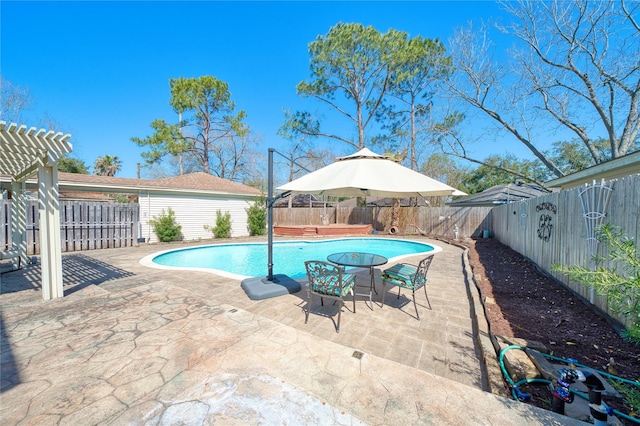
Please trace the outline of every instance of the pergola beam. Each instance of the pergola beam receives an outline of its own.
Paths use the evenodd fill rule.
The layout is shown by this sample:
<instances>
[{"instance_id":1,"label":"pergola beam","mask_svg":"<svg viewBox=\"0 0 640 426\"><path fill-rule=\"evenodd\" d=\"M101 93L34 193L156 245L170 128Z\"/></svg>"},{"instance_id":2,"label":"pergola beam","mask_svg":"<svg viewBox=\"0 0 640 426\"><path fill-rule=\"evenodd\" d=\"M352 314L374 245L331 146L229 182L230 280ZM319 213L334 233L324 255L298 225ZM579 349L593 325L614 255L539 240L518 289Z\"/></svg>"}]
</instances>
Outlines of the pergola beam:
<instances>
[{"instance_id":1,"label":"pergola beam","mask_svg":"<svg viewBox=\"0 0 640 426\"><path fill-rule=\"evenodd\" d=\"M42 162L38 161L40 162L30 164L23 168L21 172L17 174L12 176L12 180L20 183L25 181L38 172L38 168L41 166Z\"/></svg>"},{"instance_id":2,"label":"pergola beam","mask_svg":"<svg viewBox=\"0 0 640 426\"><path fill-rule=\"evenodd\" d=\"M62 156L71 152L72 146L67 142L71 135L44 129L37 130L33 127L28 129L23 125L18 127L16 123L12 123L7 126L5 122L0 121L0 130L2 137L0 144L2 155L0 155L0 170L13 176L24 175L26 169L32 166L34 158L48 158L48 161L52 164L58 160ZM33 173L37 172L33 169Z\"/></svg>"}]
</instances>

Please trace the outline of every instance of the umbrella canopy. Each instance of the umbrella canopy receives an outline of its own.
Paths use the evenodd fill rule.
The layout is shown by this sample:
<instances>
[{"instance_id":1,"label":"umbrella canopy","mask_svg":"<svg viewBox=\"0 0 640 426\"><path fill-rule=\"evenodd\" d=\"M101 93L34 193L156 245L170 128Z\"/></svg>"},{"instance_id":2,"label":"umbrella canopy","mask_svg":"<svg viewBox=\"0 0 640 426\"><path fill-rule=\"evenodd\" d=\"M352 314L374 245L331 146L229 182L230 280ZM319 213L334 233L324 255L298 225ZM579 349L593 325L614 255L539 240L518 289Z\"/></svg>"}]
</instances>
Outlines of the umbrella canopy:
<instances>
[{"instance_id":1,"label":"umbrella canopy","mask_svg":"<svg viewBox=\"0 0 640 426\"><path fill-rule=\"evenodd\" d=\"M434 179L405 167L386 157L382 156L364 148L358 152L348 156L337 158L336 162L276 188L284 192L350 197L365 196L400 197L460 195L466 195L465 193Z\"/></svg>"}]
</instances>

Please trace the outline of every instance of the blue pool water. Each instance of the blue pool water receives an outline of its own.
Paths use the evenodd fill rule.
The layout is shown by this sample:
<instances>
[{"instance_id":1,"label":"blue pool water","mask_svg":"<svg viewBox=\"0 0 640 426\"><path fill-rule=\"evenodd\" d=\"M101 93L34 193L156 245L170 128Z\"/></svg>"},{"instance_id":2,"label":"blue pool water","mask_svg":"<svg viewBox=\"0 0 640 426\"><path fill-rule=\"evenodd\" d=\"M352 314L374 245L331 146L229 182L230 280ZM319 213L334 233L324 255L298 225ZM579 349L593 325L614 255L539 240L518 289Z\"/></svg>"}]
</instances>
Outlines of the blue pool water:
<instances>
[{"instance_id":1,"label":"blue pool water","mask_svg":"<svg viewBox=\"0 0 640 426\"><path fill-rule=\"evenodd\" d=\"M273 274L286 274L293 278L306 277L304 262L308 260L326 260L328 255L337 252L366 252L378 254L391 259L404 256L435 251L440 251L438 247L414 241L378 238L348 238L342 239L315 241L297 241L277 242L273 243ZM266 243L245 243L241 244L226 244L197 247L170 251L149 256L146 263L151 266L210 270L221 275L236 278L266 276L268 272L268 248Z\"/></svg>"}]
</instances>

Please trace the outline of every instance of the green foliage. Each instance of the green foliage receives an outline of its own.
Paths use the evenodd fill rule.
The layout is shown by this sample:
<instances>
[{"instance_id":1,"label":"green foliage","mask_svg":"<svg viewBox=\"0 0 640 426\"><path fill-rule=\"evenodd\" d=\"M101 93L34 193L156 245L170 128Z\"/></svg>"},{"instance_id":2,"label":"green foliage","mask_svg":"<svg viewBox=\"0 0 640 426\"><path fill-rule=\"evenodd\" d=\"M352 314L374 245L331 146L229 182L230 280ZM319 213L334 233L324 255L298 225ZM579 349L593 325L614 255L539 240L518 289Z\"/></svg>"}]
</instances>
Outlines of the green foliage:
<instances>
[{"instance_id":1,"label":"green foliage","mask_svg":"<svg viewBox=\"0 0 640 426\"><path fill-rule=\"evenodd\" d=\"M635 241L625 236L620 229L609 224L604 224L598 230L598 239L606 246L607 257L594 255L595 268L591 269L583 266L574 265L567 268L560 265L553 265L553 270L568 274L571 280L582 283L595 289L598 294L607 296L608 305L612 313L632 317L632 324L626 332L629 340L640 343L640 256Z\"/></svg>"},{"instance_id":2,"label":"green foliage","mask_svg":"<svg viewBox=\"0 0 640 426\"><path fill-rule=\"evenodd\" d=\"M266 198L263 196L255 198L254 203L250 207L246 208L247 216L247 226L250 236L257 236L266 234L267 229L267 215Z\"/></svg>"},{"instance_id":3,"label":"green foliage","mask_svg":"<svg viewBox=\"0 0 640 426\"><path fill-rule=\"evenodd\" d=\"M640 381L635 381L636 385L634 386L628 383L627 383L613 379L610 382L614 388L620 392L623 396L623 402L629 413L636 413L640 412Z\"/></svg>"},{"instance_id":4,"label":"green foliage","mask_svg":"<svg viewBox=\"0 0 640 426\"><path fill-rule=\"evenodd\" d=\"M228 211L223 214L219 209L216 213L216 223L215 228L205 224L204 228L213 232L215 238L231 238L231 224L232 226L231 216Z\"/></svg>"},{"instance_id":5,"label":"green foliage","mask_svg":"<svg viewBox=\"0 0 640 426\"><path fill-rule=\"evenodd\" d=\"M111 193L107 195L117 203L129 203L130 200L127 194L121 193Z\"/></svg>"},{"instance_id":6,"label":"green foliage","mask_svg":"<svg viewBox=\"0 0 640 426\"><path fill-rule=\"evenodd\" d=\"M625 382L621 380L617 380L615 377L611 377L610 383L622 396L623 403L627 412L632 413L638 413L640 409L640 381L636 379L634 383Z\"/></svg>"},{"instance_id":7,"label":"green foliage","mask_svg":"<svg viewBox=\"0 0 640 426\"><path fill-rule=\"evenodd\" d=\"M610 161L613 157L611 153L611 146L609 140L601 137L590 142L594 151L592 154L582 140L576 139L569 141L557 141L553 143L551 151L547 153L553 162L566 174L574 173L603 162ZM632 143L629 152L634 152L640 149L640 139L636 138L635 142ZM595 158L599 159L597 163Z\"/></svg>"},{"instance_id":8,"label":"green foliage","mask_svg":"<svg viewBox=\"0 0 640 426\"><path fill-rule=\"evenodd\" d=\"M231 94L227 83L212 76L202 76L198 78L173 78L169 81L171 97L169 103L182 118L180 123L171 124L159 119L150 123L154 133L146 138L131 138L137 145L149 149L142 154L148 165L162 161L167 155L181 158L183 154L198 160L198 169L209 174L212 166L216 171L227 164L215 164L214 159L221 161L224 151L230 155L240 150L236 144L236 139L241 139L250 132L244 121L247 114L243 111L235 112L235 104L231 99ZM234 157L235 163L241 163L240 159Z\"/></svg>"},{"instance_id":9,"label":"green foliage","mask_svg":"<svg viewBox=\"0 0 640 426\"><path fill-rule=\"evenodd\" d=\"M65 155L58 160L58 171L61 172L83 174L89 174L88 168L84 162L84 161L74 158Z\"/></svg>"},{"instance_id":10,"label":"green foliage","mask_svg":"<svg viewBox=\"0 0 640 426\"><path fill-rule=\"evenodd\" d=\"M440 153L433 153L422 166L421 170L423 174L445 183L464 192L468 192L468 189L464 184L465 177L472 173L468 167L461 166L448 156Z\"/></svg>"},{"instance_id":11,"label":"green foliage","mask_svg":"<svg viewBox=\"0 0 640 426\"><path fill-rule=\"evenodd\" d=\"M423 151L422 146L428 139L428 135L432 133L430 119L436 87L444 78L452 72L451 59L446 53L444 45L439 41L417 36L409 39L406 33L399 33L399 37L391 50L392 74L389 83L389 91L390 96L386 97L376 114L376 119L381 125L381 129L388 131L388 134L379 136L373 139L382 141L388 150L395 150L394 143L401 142L406 137L409 141L409 158L410 166L413 170L417 170L418 164L418 153Z\"/></svg>"},{"instance_id":12,"label":"green foliage","mask_svg":"<svg viewBox=\"0 0 640 426\"><path fill-rule=\"evenodd\" d=\"M464 186L470 194L481 192L493 186L512 183L523 175L537 181L546 181L548 177L548 171L540 162L536 161L519 159L512 155L503 156L493 155L483 161L489 165L483 165L471 172L468 176L463 179ZM516 172L521 175L510 173L507 169Z\"/></svg>"},{"instance_id":13,"label":"green foliage","mask_svg":"<svg viewBox=\"0 0 640 426\"><path fill-rule=\"evenodd\" d=\"M120 171L122 166L122 162L118 156L105 155L97 158L94 165L94 174L102 176L114 176Z\"/></svg>"},{"instance_id":14,"label":"green foliage","mask_svg":"<svg viewBox=\"0 0 640 426\"><path fill-rule=\"evenodd\" d=\"M147 165L158 163L167 155L177 156L190 150L191 144L184 139L181 134L179 125L175 124L168 124L165 120L157 119L152 122L150 126L155 131L152 135L143 139L134 137L130 139L139 146L148 148L148 151L142 153L142 157L145 158Z\"/></svg>"},{"instance_id":15,"label":"green foliage","mask_svg":"<svg viewBox=\"0 0 640 426\"><path fill-rule=\"evenodd\" d=\"M418 94L426 89L431 82L441 79L453 71L451 58L447 56L445 46L438 40L434 40L417 36L409 39L407 33L399 33L400 38L395 47L391 52L394 65L391 88L392 92Z\"/></svg>"},{"instance_id":16,"label":"green foliage","mask_svg":"<svg viewBox=\"0 0 640 426\"><path fill-rule=\"evenodd\" d=\"M320 122L308 112L303 112L299 111L293 112L286 110L284 110L285 118L283 123L279 128L277 132L278 135L286 139L293 140L299 135L319 136L321 134L320 129Z\"/></svg>"},{"instance_id":17,"label":"green foliage","mask_svg":"<svg viewBox=\"0 0 640 426\"><path fill-rule=\"evenodd\" d=\"M231 131L238 136L244 136L248 130L243 121L246 117L246 113L242 110L235 114L235 104L231 99L231 94L227 83L212 76L202 76L198 78L184 78L170 79L171 96L170 103L177 113L191 113L191 115L186 114L182 126L188 126L195 125L200 137L213 138L218 138ZM197 142L198 136L186 138L191 141Z\"/></svg>"},{"instance_id":18,"label":"green foliage","mask_svg":"<svg viewBox=\"0 0 640 426\"><path fill-rule=\"evenodd\" d=\"M383 35L373 27L355 23L338 23L329 30L328 34L318 36L309 46L311 80L298 83L297 91L300 96L316 98L340 115L353 123L357 133L357 141L353 141L346 135L325 133L320 130L320 123L305 112L287 113L285 125L289 127L284 133L296 135L321 136L344 142L356 148L363 148L365 144L365 128L372 123L377 109L389 87L389 83L392 71L392 53L397 50L403 41L406 34L391 29Z\"/></svg>"},{"instance_id":19,"label":"green foliage","mask_svg":"<svg viewBox=\"0 0 640 426\"><path fill-rule=\"evenodd\" d=\"M149 222L153 227L156 235L161 242L177 241L181 236L181 226L176 223L174 211L169 207L166 215L164 209L159 217L154 216Z\"/></svg>"},{"instance_id":20,"label":"green foliage","mask_svg":"<svg viewBox=\"0 0 640 426\"><path fill-rule=\"evenodd\" d=\"M569 142L561 141L553 142L552 149L548 154L551 159L562 172L566 174L574 173L592 166L596 164L596 162L586 146L582 141L575 139ZM593 141L593 145L596 150L595 154L601 162L611 158L610 146L607 140L601 138Z\"/></svg>"}]
</instances>

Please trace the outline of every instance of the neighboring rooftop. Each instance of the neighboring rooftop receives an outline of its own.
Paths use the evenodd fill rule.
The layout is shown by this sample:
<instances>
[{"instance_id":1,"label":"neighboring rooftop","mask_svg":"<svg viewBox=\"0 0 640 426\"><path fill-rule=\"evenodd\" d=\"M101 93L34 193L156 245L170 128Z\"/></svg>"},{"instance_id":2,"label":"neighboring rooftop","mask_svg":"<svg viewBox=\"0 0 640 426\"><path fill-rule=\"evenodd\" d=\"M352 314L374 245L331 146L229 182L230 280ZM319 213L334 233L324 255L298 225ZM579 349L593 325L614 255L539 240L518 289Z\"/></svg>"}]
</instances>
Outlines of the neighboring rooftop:
<instances>
[{"instance_id":1,"label":"neighboring rooftop","mask_svg":"<svg viewBox=\"0 0 640 426\"><path fill-rule=\"evenodd\" d=\"M455 207L470 206L492 206L506 204L512 202L536 197L548 194L550 192L539 185L525 182L521 180L517 180L516 182L508 184L494 186L481 192L460 198L447 204L449 206Z\"/></svg>"},{"instance_id":2,"label":"neighboring rooftop","mask_svg":"<svg viewBox=\"0 0 640 426\"><path fill-rule=\"evenodd\" d=\"M59 191L60 201L90 201L111 202L116 201L105 194L101 193L92 192L84 191ZM37 194L33 194L34 197L37 198Z\"/></svg>"},{"instance_id":3,"label":"neighboring rooftop","mask_svg":"<svg viewBox=\"0 0 640 426\"><path fill-rule=\"evenodd\" d=\"M151 181L153 184L170 188L195 189L203 189L207 190L234 193L243 193L259 195L263 192L252 187L215 176L202 172L197 172L178 176Z\"/></svg>"},{"instance_id":4,"label":"neighboring rooftop","mask_svg":"<svg viewBox=\"0 0 640 426\"><path fill-rule=\"evenodd\" d=\"M394 203L394 197L367 196L366 199L366 203L368 207L392 207ZM400 207L406 207L417 206L428 207L430 202L424 197L406 197L402 198L399 198ZM357 207L357 197L338 202L339 207Z\"/></svg>"},{"instance_id":5,"label":"neighboring rooftop","mask_svg":"<svg viewBox=\"0 0 640 426\"><path fill-rule=\"evenodd\" d=\"M60 191L122 192L127 193L133 193L140 190L153 189L181 190L233 194L259 195L263 192L252 187L208 174L203 172L199 172L173 177L155 180L104 176L59 172L58 177ZM0 175L0 183L10 183L10 177L6 175ZM35 179L27 182L35 185Z\"/></svg>"},{"instance_id":6,"label":"neighboring rooftop","mask_svg":"<svg viewBox=\"0 0 640 426\"><path fill-rule=\"evenodd\" d=\"M278 200L274 203L274 207L280 208L284 208L289 207L289 201L292 207L324 207L325 205L329 206L333 205L330 203L326 203L322 200L318 200L315 196L308 194L298 194L290 196Z\"/></svg>"}]
</instances>

